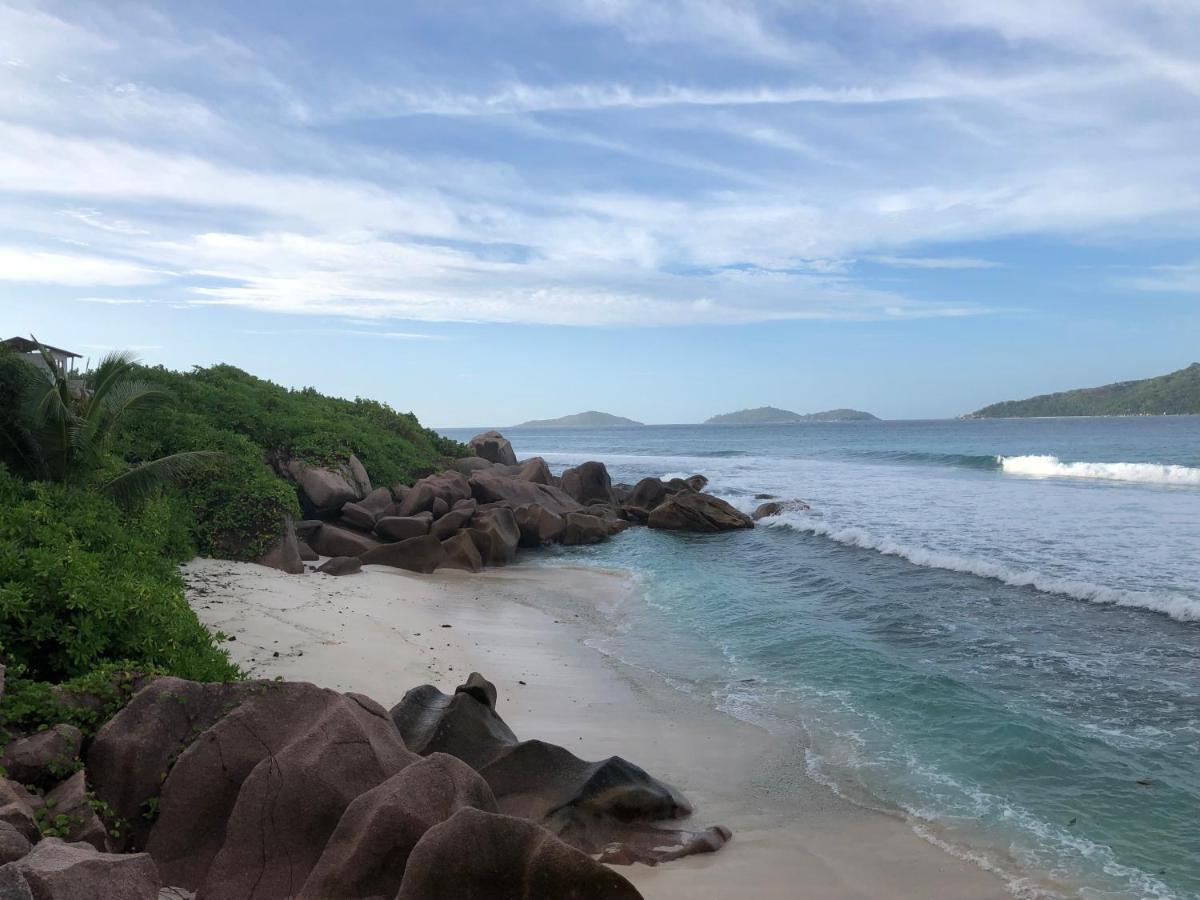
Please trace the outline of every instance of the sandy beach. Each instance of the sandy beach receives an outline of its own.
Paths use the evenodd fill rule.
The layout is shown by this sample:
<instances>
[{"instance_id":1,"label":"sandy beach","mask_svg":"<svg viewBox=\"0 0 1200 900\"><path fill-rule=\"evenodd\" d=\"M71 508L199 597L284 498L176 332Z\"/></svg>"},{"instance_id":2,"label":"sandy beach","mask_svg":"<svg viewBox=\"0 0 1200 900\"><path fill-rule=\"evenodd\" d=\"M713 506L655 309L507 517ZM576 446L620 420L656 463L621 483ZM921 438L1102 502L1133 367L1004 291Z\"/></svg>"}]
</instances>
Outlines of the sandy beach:
<instances>
[{"instance_id":1,"label":"sandy beach","mask_svg":"<svg viewBox=\"0 0 1200 900\"><path fill-rule=\"evenodd\" d=\"M727 825L735 838L718 853L651 867L636 865L620 869L650 900L677 898L943 898L979 899L1010 896L1001 879L924 841L900 818L855 806L805 776L802 753L754 726L735 720L585 645L605 610L633 599L634 583L625 573L603 569L515 566L481 575L449 572L426 576L373 565L354 576L290 575L252 564L198 558L184 568L190 600L205 625L228 636L230 655L254 677L309 681L330 688L363 692L389 707L416 684L431 683L448 692L476 670L495 683L500 694L497 709L521 739L535 737L561 744L587 760L621 755L681 789L694 805L696 823Z\"/></svg>"}]
</instances>

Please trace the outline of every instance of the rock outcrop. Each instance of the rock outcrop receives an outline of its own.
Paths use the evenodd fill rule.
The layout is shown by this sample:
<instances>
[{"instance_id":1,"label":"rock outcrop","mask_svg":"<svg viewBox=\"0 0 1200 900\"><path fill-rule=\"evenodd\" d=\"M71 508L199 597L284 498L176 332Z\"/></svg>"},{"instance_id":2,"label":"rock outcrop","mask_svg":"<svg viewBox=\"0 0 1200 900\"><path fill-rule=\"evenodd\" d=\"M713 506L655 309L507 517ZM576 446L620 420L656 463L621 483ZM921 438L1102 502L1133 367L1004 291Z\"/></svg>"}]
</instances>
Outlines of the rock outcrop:
<instances>
[{"instance_id":1,"label":"rock outcrop","mask_svg":"<svg viewBox=\"0 0 1200 900\"><path fill-rule=\"evenodd\" d=\"M566 469L561 476L561 488L575 500L585 506L594 503L615 503L616 499L613 493L611 479L604 464L596 461L587 461L578 466Z\"/></svg>"},{"instance_id":2,"label":"rock outcrop","mask_svg":"<svg viewBox=\"0 0 1200 900\"><path fill-rule=\"evenodd\" d=\"M471 535L465 530L461 530L453 536L442 541L443 555L439 568L463 570L475 573L482 571L484 567L483 560Z\"/></svg>"},{"instance_id":3,"label":"rock outcrop","mask_svg":"<svg viewBox=\"0 0 1200 900\"><path fill-rule=\"evenodd\" d=\"M428 534L433 523L432 513L424 512L413 516L387 516L379 519L374 526L375 533L383 540L389 542L396 542L423 535Z\"/></svg>"},{"instance_id":4,"label":"rock outcrop","mask_svg":"<svg viewBox=\"0 0 1200 900\"><path fill-rule=\"evenodd\" d=\"M357 557L349 556L340 556L331 558L317 568L317 572L333 576L344 576L359 573L362 569L362 560Z\"/></svg>"},{"instance_id":5,"label":"rock outcrop","mask_svg":"<svg viewBox=\"0 0 1200 900\"><path fill-rule=\"evenodd\" d=\"M684 490L671 495L649 513L647 524L650 528L702 532L711 532L754 527L750 517L741 512L725 501L710 495Z\"/></svg>"},{"instance_id":6,"label":"rock outcrop","mask_svg":"<svg viewBox=\"0 0 1200 900\"><path fill-rule=\"evenodd\" d=\"M472 437L468 443L478 457L493 463L505 465L517 465L517 459L510 442L497 431L487 431Z\"/></svg>"},{"instance_id":7,"label":"rock outcrop","mask_svg":"<svg viewBox=\"0 0 1200 900\"><path fill-rule=\"evenodd\" d=\"M281 535L262 556L255 561L260 564L291 574L303 574L305 569L301 555L300 547L293 521L290 516L284 519Z\"/></svg>"},{"instance_id":8,"label":"rock outcrop","mask_svg":"<svg viewBox=\"0 0 1200 900\"><path fill-rule=\"evenodd\" d=\"M520 538L520 532L512 510L505 507L498 507L477 514L467 531L474 543L485 566L505 566L514 559Z\"/></svg>"},{"instance_id":9,"label":"rock outcrop","mask_svg":"<svg viewBox=\"0 0 1200 900\"><path fill-rule=\"evenodd\" d=\"M329 557L346 556L360 556L379 546L381 542L368 535L326 523L316 531L308 542L313 550L321 556Z\"/></svg>"},{"instance_id":10,"label":"rock outcrop","mask_svg":"<svg viewBox=\"0 0 1200 900\"><path fill-rule=\"evenodd\" d=\"M365 553L359 557L363 564L374 564L385 565L421 573L431 573L442 564L444 553L441 542L432 535L426 534L397 542L384 544Z\"/></svg>"},{"instance_id":11,"label":"rock outcrop","mask_svg":"<svg viewBox=\"0 0 1200 900\"><path fill-rule=\"evenodd\" d=\"M559 540L567 525L563 517L545 508L536 502L518 507L514 513L520 534L520 547L536 548Z\"/></svg>"},{"instance_id":12,"label":"rock outcrop","mask_svg":"<svg viewBox=\"0 0 1200 900\"><path fill-rule=\"evenodd\" d=\"M88 844L70 843L52 837L41 840L27 856L0 868L0 898L30 898L38 900L157 900L161 884L154 861L147 853L127 854L101 853Z\"/></svg>"},{"instance_id":13,"label":"rock outcrop","mask_svg":"<svg viewBox=\"0 0 1200 900\"><path fill-rule=\"evenodd\" d=\"M82 735L79 729L70 724L60 724L46 730L13 740L5 747L0 759L0 765L12 780L20 783L48 787L58 783L61 778L71 772L78 757L82 742Z\"/></svg>"},{"instance_id":14,"label":"rock outcrop","mask_svg":"<svg viewBox=\"0 0 1200 900\"><path fill-rule=\"evenodd\" d=\"M573 512L567 514L564 519L564 528L559 540L565 545L578 545L599 543L607 539L609 535L608 527L602 519L594 515Z\"/></svg>"},{"instance_id":15,"label":"rock outcrop","mask_svg":"<svg viewBox=\"0 0 1200 900\"><path fill-rule=\"evenodd\" d=\"M318 467L294 460L286 464L285 472L297 485L302 508L306 514L314 518L325 518L338 514L346 503L360 500L365 494L350 465L338 468Z\"/></svg>"},{"instance_id":16,"label":"rock outcrop","mask_svg":"<svg viewBox=\"0 0 1200 900\"><path fill-rule=\"evenodd\" d=\"M473 496L480 504L495 503L504 503L515 509L520 506L535 503L559 515L583 509L582 504L554 485L540 484L486 470L475 473L469 480Z\"/></svg>"},{"instance_id":17,"label":"rock outcrop","mask_svg":"<svg viewBox=\"0 0 1200 900\"><path fill-rule=\"evenodd\" d=\"M642 896L623 876L557 840L531 822L468 807L461 809L446 821L429 829L411 853L397 900L537 900L555 898L593 898L607 900L638 900ZM452 855L457 864L447 867L445 860Z\"/></svg>"}]
</instances>

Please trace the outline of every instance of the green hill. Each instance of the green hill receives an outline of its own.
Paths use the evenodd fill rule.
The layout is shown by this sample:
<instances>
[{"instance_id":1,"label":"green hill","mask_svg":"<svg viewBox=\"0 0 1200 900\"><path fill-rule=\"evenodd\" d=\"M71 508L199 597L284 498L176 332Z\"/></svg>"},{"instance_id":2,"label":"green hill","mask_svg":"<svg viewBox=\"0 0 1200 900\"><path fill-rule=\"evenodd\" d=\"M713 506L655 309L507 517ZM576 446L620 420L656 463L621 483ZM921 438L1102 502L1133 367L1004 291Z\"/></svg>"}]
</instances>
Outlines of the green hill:
<instances>
[{"instance_id":1,"label":"green hill","mask_svg":"<svg viewBox=\"0 0 1200 900\"><path fill-rule=\"evenodd\" d=\"M1120 382L1093 388L1086 388L1036 396L1029 399L996 403L969 414L968 418L1030 417L1200 414L1200 363L1194 363L1186 368L1161 376L1141 380Z\"/></svg>"},{"instance_id":2,"label":"green hill","mask_svg":"<svg viewBox=\"0 0 1200 900\"><path fill-rule=\"evenodd\" d=\"M565 416L553 419L535 420L527 421L512 427L517 428L599 428L625 426L639 426L644 423L598 411L586 411L577 414Z\"/></svg>"},{"instance_id":3,"label":"green hill","mask_svg":"<svg viewBox=\"0 0 1200 900\"><path fill-rule=\"evenodd\" d=\"M866 412L846 408L807 414L801 414L769 406L750 409L714 416L708 419L704 424L738 425L759 424L787 424L805 422L872 421L876 421L878 417Z\"/></svg>"}]
</instances>

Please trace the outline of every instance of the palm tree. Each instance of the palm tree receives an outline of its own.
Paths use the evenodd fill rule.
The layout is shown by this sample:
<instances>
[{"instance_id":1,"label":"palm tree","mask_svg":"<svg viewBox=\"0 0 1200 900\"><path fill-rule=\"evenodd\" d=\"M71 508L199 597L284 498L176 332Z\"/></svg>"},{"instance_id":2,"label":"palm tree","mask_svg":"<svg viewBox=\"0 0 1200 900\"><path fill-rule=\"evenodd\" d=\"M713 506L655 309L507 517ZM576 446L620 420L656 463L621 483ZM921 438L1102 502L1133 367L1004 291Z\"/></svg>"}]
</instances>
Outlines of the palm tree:
<instances>
[{"instance_id":1,"label":"palm tree","mask_svg":"<svg viewBox=\"0 0 1200 900\"><path fill-rule=\"evenodd\" d=\"M128 352L110 352L89 375L90 387L71 379L64 366L34 337L45 365L44 375L28 394L26 416L39 451L39 477L62 482L81 482L93 477L108 464L113 436L123 416L131 410L173 401L169 392L136 378L136 357ZM101 484L100 491L119 502L129 503L145 497L156 488L180 480L199 465L222 454L210 452L188 452L174 454L143 463Z\"/></svg>"}]
</instances>

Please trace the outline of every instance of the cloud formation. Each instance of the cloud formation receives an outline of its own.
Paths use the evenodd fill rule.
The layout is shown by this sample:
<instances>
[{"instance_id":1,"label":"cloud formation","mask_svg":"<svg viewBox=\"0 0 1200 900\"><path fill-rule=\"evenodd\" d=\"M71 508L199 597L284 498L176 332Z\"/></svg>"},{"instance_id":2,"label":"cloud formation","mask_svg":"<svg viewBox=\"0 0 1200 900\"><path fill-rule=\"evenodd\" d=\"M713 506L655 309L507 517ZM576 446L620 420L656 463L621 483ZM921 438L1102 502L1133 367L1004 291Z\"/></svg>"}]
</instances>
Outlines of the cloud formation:
<instances>
[{"instance_id":1,"label":"cloud formation","mask_svg":"<svg viewBox=\"0 0 1200 900\"><path fill-rule=\"evenodd\" d=\"M986 3L981 0L856 0L843 4L671 0L650 5L622 0L398 10L381 4L370 32L322 9L306 10L268 30L243 8L231 7L218 17L185 7L115 13L101 4L9 5L0 0L0 204L0 281L79 288L81 300L118 305L138 298L107 298L101 289L150 285L165 301L289 313L437 321L602 325L714 324L803 319L856 321L987 314L969 298L931 298L909 284L871 281L854 259L903 271L986 270L1001 264L955 246L1028 234L1080 242L1194 234L1200 209L1200 82L1195 19L1184 4L1128 0ZM1176 275L1147 273L1126 283L1150 291ZM421 337L403 328L383 328L398 339Z\"/></svg>"}]
</instances>

